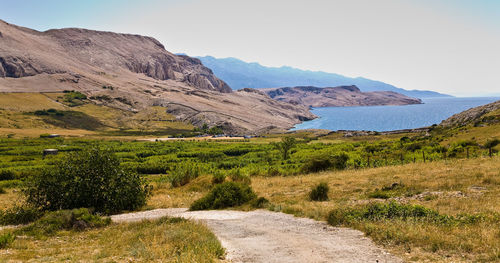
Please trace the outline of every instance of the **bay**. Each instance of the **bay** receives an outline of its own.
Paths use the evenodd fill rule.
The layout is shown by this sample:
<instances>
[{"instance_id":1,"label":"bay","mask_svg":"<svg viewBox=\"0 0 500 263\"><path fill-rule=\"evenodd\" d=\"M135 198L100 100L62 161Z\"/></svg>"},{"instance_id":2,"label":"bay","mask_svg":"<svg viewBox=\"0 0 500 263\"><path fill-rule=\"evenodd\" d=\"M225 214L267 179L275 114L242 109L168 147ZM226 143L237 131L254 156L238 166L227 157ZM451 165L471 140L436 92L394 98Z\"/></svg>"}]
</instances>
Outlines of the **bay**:
<instances>
[{"instance_id":1,"label":"bay","mask_svg":"<svg viewBox=\"0 0 500 263\"><path fill-rule=\"evenodd\" d=\"M309 129L348 130L385 131L417 128L429 126L433 124L438 124L442 121L455 114L471 108L490 103L499 100L500 98L496 97L452 97L448 98L431 98L423 99L423 104L396 106L367 106L345 107L334 107L314 108L311 112L318 116L319 118L299 124L291 130Z\"/></svg>"}]
</instances>

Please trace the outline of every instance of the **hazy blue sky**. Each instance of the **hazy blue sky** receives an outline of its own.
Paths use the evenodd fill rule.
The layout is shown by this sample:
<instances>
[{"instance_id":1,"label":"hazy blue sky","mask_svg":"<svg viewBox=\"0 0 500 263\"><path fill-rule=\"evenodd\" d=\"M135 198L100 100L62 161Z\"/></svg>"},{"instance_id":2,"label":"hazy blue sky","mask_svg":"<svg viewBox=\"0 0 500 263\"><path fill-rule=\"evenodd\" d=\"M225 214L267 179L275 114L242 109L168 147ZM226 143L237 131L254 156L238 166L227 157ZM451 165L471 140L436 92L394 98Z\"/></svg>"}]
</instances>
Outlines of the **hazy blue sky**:
<instances>
[{"instance_id":1,"label":"hazy blue sky","mask_svg":"<svg viewBox=\"0 0 500 263\"><path fill-rule=\"evenodd\" d=\"M194 0L91 0L81 1L59 0L0 0L0 18L8 22L44 31L51 28L76 27L148 35L159 39L169 51L186 53L195 56L211 55L217 57L234 57L271 66L289 65L298 68L338 73L353 77L360 76L384 81L406 89L429 89L456 95L469 95L500 94L500 0L323 0L214 0L210 1Z\"/></svg>"}]
</instances>

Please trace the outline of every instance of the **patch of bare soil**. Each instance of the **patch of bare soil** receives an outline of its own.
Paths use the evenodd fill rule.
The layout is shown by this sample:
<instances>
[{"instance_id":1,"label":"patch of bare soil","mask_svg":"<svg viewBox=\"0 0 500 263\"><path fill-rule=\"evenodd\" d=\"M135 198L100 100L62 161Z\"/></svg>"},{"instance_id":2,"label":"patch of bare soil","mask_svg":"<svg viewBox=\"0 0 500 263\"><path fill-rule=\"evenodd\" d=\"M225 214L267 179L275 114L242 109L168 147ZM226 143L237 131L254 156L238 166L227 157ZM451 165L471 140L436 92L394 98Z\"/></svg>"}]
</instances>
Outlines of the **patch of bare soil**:
<instances>
[{"instance_id":1,"label":"patch of bare soil","mask_svg":"<svg viewBox=\"0 0 500 263\"><path fill-rule=\"evenodd\" d=\"M182 208L173 209L158 209L149 211L117 215L111 217L114 222L132 222L147 219L156 219L164 216L179 217L200 221L207 225L219 239L227 252L226 259L231 262L402 262L402 260L375 246L373 242L359 231L346 228L331 227L324 222L319 222L311 219L299 218L286 214L260 210L247 212L223 210L215 211L188 211Z\"/></svg>"}]
</instances>

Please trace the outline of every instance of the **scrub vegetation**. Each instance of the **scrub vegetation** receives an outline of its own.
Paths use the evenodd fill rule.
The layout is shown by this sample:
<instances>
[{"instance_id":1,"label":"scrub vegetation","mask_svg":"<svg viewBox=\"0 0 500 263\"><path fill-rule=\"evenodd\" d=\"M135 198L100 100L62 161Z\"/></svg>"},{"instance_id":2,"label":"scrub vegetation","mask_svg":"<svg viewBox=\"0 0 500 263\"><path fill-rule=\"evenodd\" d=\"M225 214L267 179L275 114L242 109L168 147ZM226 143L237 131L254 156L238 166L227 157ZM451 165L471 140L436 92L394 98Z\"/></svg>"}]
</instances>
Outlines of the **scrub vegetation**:
<instances>
[{"instance_id":1,"label":"scrub vegetation","mask_svg":"<svg viewBox=\"0 0 500 263\"><path fill-rule=\"evenodd\" d=\"M327 221L332 225L359 229L392 252L410 261L499 261L500 235L496 230L500 228L500 166L497 137L480 131L489 131L490 126L447 128L434 127L428 134L418 133L345 137L340 133L299 132L234 141L131 141L119 136L97 140L89 138L48 137L19 139L3 137L0 141L0 204L0 221L1 225L28 224L24 228L0 230L0 245L18 260L28 260L35 250L44 248L43 256L53 260L74 259L78 256L90 260L123 260L131 258L147 261L154 258L183 261L202 261L202 253L208 253L207 262L223 257L224 252L215 237L203 226L184 220L174 219L128 224L107 224L103 215L122 211L174 207L189 207L193 210L228 208L246 210L261 208ZM74 212L86 207L89 221L82 222ZM116 245L103 245L120 232L126 233ZM49 200L45 191L55 191L62 202ZM88 189L90 193L95 186L101 194L84 195L75 189ZM63 246L83 251L75 256L68 250L59 253ZM43 149L58 149L58 154L42 156ZM165 246L170 253L159 253ZM118 187L114 191L106 182Z\"/></svg>"}]
</instances>

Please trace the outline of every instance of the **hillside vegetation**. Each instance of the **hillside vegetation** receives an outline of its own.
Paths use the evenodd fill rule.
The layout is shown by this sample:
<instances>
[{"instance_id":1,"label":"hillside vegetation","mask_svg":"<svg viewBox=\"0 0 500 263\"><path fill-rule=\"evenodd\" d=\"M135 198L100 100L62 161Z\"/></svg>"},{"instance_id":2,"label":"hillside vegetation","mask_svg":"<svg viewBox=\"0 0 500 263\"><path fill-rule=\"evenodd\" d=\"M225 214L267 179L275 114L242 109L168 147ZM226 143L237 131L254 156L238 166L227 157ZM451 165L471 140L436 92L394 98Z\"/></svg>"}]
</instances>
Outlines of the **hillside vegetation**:
<instances>
[{"instance_id":1,"label":"hillside vegetation","mask_svg":"<svg viewBox=\"0 0 500 263\"><path fill-rule=\"evenodd\" d=\"M27 202L20 189L26 189L25 180L43 175L45 170L54 170L70 153L81 152L93 144L112 150L121 169L138 174L153 187L151 197L141 209L176 207L188 207L199 209L231 207L244 210L262 208L327 221L332 225L357 228L394 253L410 261L441 261L446 262L469 261L494 262L500 260L500 216L500 195L499 124L495 119L498 111L494 110L462 125L449 127L435 126L423 132L384 135L373 133L369 135L345 137L343 132L302 131L234 141L133 141L110 136L111 140L66 137L50 138L44 136L20 139L3 137L0 141L0 223L19 222L28 223L40 217L37 210L16 210ZM16 230L4 229L0 234L8 253L21 260L31 259L34 251L43 247L47 257L55 259L70 254L62 246L79 249L87 242L94 244L107 244L109 237L121 231L131 234L114 245L102 245L94 252L89 252L84 257L89 259L156 258L162 246L167 246L175 254L162 255L168 258L196 259L209 252L211 260L221 256L220 246L209 233L188 222L181 224L169 220L139 224L102 226L98 229L88 229L83 232L72 229L57 230L40 246L38 237L22 239ZM79 104L78 94L72 94L71 101L64 101L64 94L61 108L50 110L30 109L33 118L56 118L68 108L101 106L87 103L71 107L65 104ZM42 157L42 151L49 148L58 149L59 154ZM162 237L167 228L176 235ZM151 243L149 247L138 250L145 242ZM195 246L187 246L185 242L192 242Z\"/></svg>"},{"instance_id":2,"label":"hillside vegetation","mask_svg":"<svg viewBox=\"0 0 500 263\"><path fill-rule=\"evenodd\" d=\"M93 135L112 133L120 135L135 134L175 135L192 131L193 125L178 120L172 115L167 113L165 107L155 106L146 108L136 113L125 111L121 109L95 103L89 100L81 92L69 92L63 93L0 93L0 134L9 135L13 137L36 137L44 133L53 133L72 136ZM71 98L81 93L86 98Z\"/></svg>"}]
</instances>

